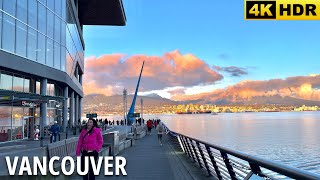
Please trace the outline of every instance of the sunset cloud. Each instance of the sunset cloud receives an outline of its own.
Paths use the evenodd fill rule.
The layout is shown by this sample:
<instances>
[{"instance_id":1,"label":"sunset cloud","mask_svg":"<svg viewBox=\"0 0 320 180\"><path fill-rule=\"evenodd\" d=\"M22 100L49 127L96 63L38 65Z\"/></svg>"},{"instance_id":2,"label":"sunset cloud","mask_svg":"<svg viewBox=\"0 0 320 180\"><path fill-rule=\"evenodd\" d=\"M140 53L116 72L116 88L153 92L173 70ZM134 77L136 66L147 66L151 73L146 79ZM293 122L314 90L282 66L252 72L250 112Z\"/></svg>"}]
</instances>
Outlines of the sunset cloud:
<instances>
[{"instance_id":1,"label":"sunset cloud","mask_svg":"<svg viewBox=\"0 0 320 180\"><path fill-rule=\"evenodd\" d=\"M271 97L269 96L279 95L283 97L287 96L309 100L320 100L320 89L319 91L320 83L320 75L312 75L308 76L303 76L289 77L285 79L274 79L266 81L250 81L252 80L243 81L235 85L222 89L215 90L211 92L194 95L180 95L172 97L172 99L177 100L189 100L204 99L212 101L216 101L220 99L227 99L233 102L244 100L250 100L254 97L264 96Z\"/></svg>"},{"instance_id":2,"label":"sunset cloud","mask_svg":"<svg viewBox=\"0 0 320 180\"><path fill-rule=\"evenodd\" d=\"M234 66L222 67L217 66L213 66L213 70L214 69L218 71L223 71L227 73L231 74L231 76L239 77L239 76L243 75L247 75L248 73L247 69L245 68L238 67Z\"/></svg>"},{"instance_id":3,"label":"sunset cloud","mask_svg":"<svg viewBox=\"0 0 320 180\"><path fill-rule=\"evenodd\" d=\"M210 67L202 60L191 54L182 54L178 51L175 51L166 53L162 56L154 56L140 55L126 56L122 54L116 54L106 55L99 57L90 57L85 60L84 90L85 95L86 94L101 92L102 94L109 95L116 93L121 93L121 89L127 88L130 93L133 93L137 82L143 60L145 64L139 90L140 92L154 90L159 90L170 87L182 86L185 87L191 87L197 85L206 85L213 84L222 79L223 76Z\"/></svg>"}]
</instances>

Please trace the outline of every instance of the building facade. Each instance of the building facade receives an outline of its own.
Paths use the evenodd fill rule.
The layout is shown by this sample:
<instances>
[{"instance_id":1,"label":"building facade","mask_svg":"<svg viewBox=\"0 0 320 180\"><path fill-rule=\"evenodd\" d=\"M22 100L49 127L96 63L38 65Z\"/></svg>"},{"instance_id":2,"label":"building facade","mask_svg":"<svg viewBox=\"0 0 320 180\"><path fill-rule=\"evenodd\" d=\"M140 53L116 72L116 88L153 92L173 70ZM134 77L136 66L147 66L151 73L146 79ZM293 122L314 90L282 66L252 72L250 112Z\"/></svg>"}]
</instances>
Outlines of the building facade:
<instances>
[{"instance_id":1,"label":"building facade","mask_svg":"<svg viewBox=\"0 0 320 180\"><path fill-rule=\"evenodd\" d=\"M84 72L84 43L82 35L83 25L125 25L125 16L121 0L111 0L107 2L103 2L103 0L65 0L0 0L0 142L31 138L33 135L34 128L40 128L42 136L49 126L55 121L62 127L64 131L69 127L74 127L81 118L82 100L83 96L82 79ZM103 15L102 11L109 11Z\"/></svg>"}]
</instances>

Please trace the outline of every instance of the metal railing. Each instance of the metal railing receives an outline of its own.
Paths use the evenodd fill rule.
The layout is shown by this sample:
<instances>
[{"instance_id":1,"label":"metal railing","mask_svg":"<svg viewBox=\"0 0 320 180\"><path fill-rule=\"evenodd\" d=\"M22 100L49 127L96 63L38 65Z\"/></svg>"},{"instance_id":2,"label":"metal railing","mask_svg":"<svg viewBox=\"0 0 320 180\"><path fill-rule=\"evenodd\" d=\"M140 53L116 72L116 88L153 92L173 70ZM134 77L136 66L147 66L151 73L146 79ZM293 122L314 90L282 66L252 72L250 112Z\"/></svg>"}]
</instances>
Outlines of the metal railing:
<instances>
[{"instance_id":1,"label":"metal railing","mask_svg":"<svg viewBox=\"0 0 320 180\"><path fill-rule=\"evenodd\" d=\"M165 126L166 131L170 134L173 139L188 156L196 163L202 168L206 170L209 176L212 176L218 179L230 179L234 180L243 179L303 179L305 180L310 179L320 179L320 175L312 173L292 167L270 161L253 156L237 151L209 143L169 130L169 128Z\"/></svg>"}]
</instances>

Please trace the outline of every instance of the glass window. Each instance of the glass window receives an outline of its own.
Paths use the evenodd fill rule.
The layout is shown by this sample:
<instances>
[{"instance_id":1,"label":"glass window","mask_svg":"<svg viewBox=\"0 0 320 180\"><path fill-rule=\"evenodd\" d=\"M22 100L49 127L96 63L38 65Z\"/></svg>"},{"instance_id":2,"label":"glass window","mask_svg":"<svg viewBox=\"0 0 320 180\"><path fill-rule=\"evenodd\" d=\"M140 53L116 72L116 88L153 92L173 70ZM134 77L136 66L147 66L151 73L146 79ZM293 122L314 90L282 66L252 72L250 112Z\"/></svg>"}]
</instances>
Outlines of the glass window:
<instances>
[{"instance_id":1,"label":"glass window","mask_svg":"<svg viewBox=\"0 0 320 180\"><path fill-rule=\"evenodd\" d=\"M28 38L27 45L28 43L27 50L27 57L32 60L36 61L36 57L37 41L37 35L36 31L29 27L28 32Z\"/></svg>"},{"instance_id":2,"label":"glass window","mask_svg":"<svg viewBox=\"0 0 320 180\"><path fill-rule=\"evenodd\" d=\"M65 47L61 46L61 70L65 72L66 70L66 51Z\"/></svg>"},{"instance_id":3,"label":"glass window","mask_svg":"<svg viewBox=\"0 0 320 180\"><path fill-rule=\"evenodd\" d=\"M3 10L10 14L10 15L15 16L15 10L16 4L16 0L3 0Z\"/></svg>"},{"instance_id":4,"label":"glass window","mask_svg":"<svg viewBox=\"0 0 320 180\"><path fill-rule=\"evenodd\" d=\"M61 58L60 53L60 45L58 43L54 43L54 66L55 68L60 70L61 63L60 58Z\"/></svg>"},{"instance_id":5,"label":"glass window","mask_svg":"<svg viewBox=\"0 0 320 180\"><path fill-rule=\"evenodd\" d=\"M69 76L72 76L72 72L73 60L71 56L67 50L67 55L66 59L67 61L66 66L67 64L67 74L69 74Z\"/></svg>"},{"instance_id":6,"label":"glass window","mask_svg":"<svg viewBox=\"0 0 320 180\"><path fill-rule=\"evenodd\" d=\"M27 26L24 24L20 22L16 21L17 25L16 32L16 54L20 55L21 56L26 57L27 38Z\"/></svg>"},{"instance_id":7,"label":"glass window","mask_svg":"<svg viewBox=\"0 0 320 180\"><path fill-rule=\"evenodd\" d=\"M38 34L38 42L37 57L37 61L42 64L45 64L46 60L46 38L43 34L39 33Z\"/></svg>"},{"instance_id":8,"label":"glass window","mask_svg":"<svg viewBox=\"0 0 320 180\"><path fill-rule=\"evenodd\" d=\"M38 30L43 33L46 34L46 9L42 4L38 3L38 23L39 21L38 26Z\"/></svg>"},{"instance_id":9,"label":"glass window","mask_svg":"<svg viewBox=\"0 0 320 180\"><path fill-rule=\"evenodd\" d=\"M61 44L64 46L66 46L66 24L63 20L61 23Z\"/></svg>"},{"instance_id":10,"label":"glass window","mask_svg":"<svg viewBox=\"0 0 320 180\"><path fill-rule=\"evenodd\" d=\"M5 106L0 106L0 131L1 129L0 136L0 142L10 141L11 139L11 134L12 130L11 123L11 107Z\"/></svg>"},{"instance_id":11,"label":"glass window","mask_svg":"<svg viewBox=\"0 0 320 180\"><path fill-rule=\"evenodd\" d=\"M55 21L54 30L54 40L60 43L60 34L61 28L60 27L61 23L60 18L59 19L56 15L55 17Z\"/></svg>"},{"instance_id":12,"label":"glass window","mask_svg":"<svg viewBox=\"0 0 320 180\"><path fill-rule=\"evenodd\" d=\"M45 5L46 7L46 0L38 0Z\"/></svg>"},{"instance_id":13,"label":"glass window","mask_svg":"<svg viewBox=\"0 0 320 180\"><path fill-rule=\"evenodd\" d=\"M27 23L27 0L18 0L17 3L17 16L16 14L17 19L21 20L22 22Z\"/></svg>"},{"instance_id":14,"label":"glass window","mask_svg":"<svg viewBox=\"0 0 320 180\"><path fill-rule=\"evenodd\" d=\"M55 96L55 85L54 84L48 83L47 86L47 95L54 96Z\"/></svg>"},{"instance_id":15,"label":"glass window","mask_svg":"<svg viewBox=\"0 0 320 180\"><path fill-rule=\"evenodd\" d=\"M54 16L52 12L48 10L47 11L47 35L52 38L53 38L54 24L53 26L54 22Z\"/></svg>"},{"instance_id":16,"label":"glass window","mask_svg":"<svg viewBox=\"0 0 320 180\"><path fill-rule=\"evenodd\" d=\"M41 85L39 81L36 81L36 94L41 94L41 93L40 89Z\"/></svg>"},{"instance_id":17,"label":"glass window","mask_svg":"<svg viewBox=\"0 0 320 180\"><path fill-rule=\"evenodd\" d=\"M67 4L66 0L61 0L61 16L64 21L66 21L66 8L67 10L66 6L67 8Z\"/></svg>"},{"instance_id":18,"label":"glass window","mask_svg":"<svg viewBox=\"0 0 320 180\"><path fill-rule=\"evenodd\" d=\"M23 135L24 127L22 127L21 119L22 119L24 113L23 112L23 108L17 107L13 107L12 116L12 140L22 139Z\"/></svg>"},{"instance_id":19,"label":"glass window","mask_svg":"<svg viewBox=\"0 0 320 180\"><path fill-rule=\"evenodd\" d=\"M55 2L55 13L59 16L61 17L61 0L57 0L53 1Z\"/></svg>"},{"instance_id":20,"label":"glass window","mask_svg":"<svg viewBox=\"0 0 320 180\"><path fill-rule=\"evenodd\" d=\"M23 80L24 80L22 77L18 77L14 76L13 79L13 89L14 91L18 91L23 92Z\"/></svg>"},{"instance_id":21,"label":"glass window","mask_svg":"<svg viewBox=\"0 0 320 180\"><path fill-rule=\"evenodd\" d=\"M3 49L8 50L6 51L14 52L15 34L15 20L11 17L5 14L4 13L3 20L3 24L2 45Z\"/></svg>"},{"instance_id":22,"label":"glass window","mask_svg":"<svg viewBox=\"0 0 320 180\"><path fill-rule=\"evenodd\" d=\"M47 6L50 10L54 11L54 1L57 1L55 0L47 0Z\"/></svg>"},{"instance_id":23,"label":"glass window","mask_svg":"<svg viewBox=\"0 0 320 180\"><path fill-rule=\"evenodd\" d=\"M33 27L36 28L37 28L37 0L28 0L28 24Z\"/></svg>"},{"instance_id":24,"label":"glass window","mask_svg":"<svg viewBox=\"0 0 320 180\"><path fill-rule=\"evenodd\" d=\"M30 89L30 79L24 79L24 92L31 92Z\"/></svg>"},{"instance_id":25,"label":"glass window","mask_svg":"<svg viewBox=\"0 0 320 180\"><path fill-rule=\"evenodd\" d=\"M1 49L1 44L2 40L1 42L2 36L2 26L3 18L2 20L3 14L4 13L0 12L0 47ZM3 1L0 0L0 3ZM0 5L0 6L1 6L2 5Z\"/></svg>"},{"instance_id":26,"label":"glass window","mask_svg":"<svg viewBox=\"0 0 320 180\"><path fill-rule=\"evenodd\" d=\"M51 67L53 67L53 40L52 40L48 38L47 37L47 42L46 51L47 49L46 54L46 64Z\"/></svg>"},{"instance_id":27,"label":"glass window","mask_svg":"<svg viewBox=\"0 0 320 180\"><path fill-rule=\"evenodd\" d=\"M1 89L8 90L12 90L12 76L10 75L5 74L1 74L1 78L0 83L1 81L0 88Z\"/></svg>"}]
</instances>

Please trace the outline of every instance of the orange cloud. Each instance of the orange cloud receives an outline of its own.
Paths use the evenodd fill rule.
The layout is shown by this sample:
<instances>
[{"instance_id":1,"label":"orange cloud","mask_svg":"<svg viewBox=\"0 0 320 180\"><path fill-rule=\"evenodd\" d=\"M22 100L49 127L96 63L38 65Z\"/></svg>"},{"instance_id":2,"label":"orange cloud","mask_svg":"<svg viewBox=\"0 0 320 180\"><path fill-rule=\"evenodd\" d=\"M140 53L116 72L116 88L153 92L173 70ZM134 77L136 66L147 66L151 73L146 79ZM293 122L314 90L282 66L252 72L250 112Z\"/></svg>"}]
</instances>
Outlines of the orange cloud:
<instances>
[{"instance_id":1,"label":"orange cloud","mask_svg":"<svg viewBox=\"0 0 320 180\"><path fill-rule=\"evenodd\" d=\"M310 76L301 76L291 77L284 79L274 79L266 81L249 81L251 80L244 81L232 86L230 86L224 89L219 89L211 92L194 95L178 95L171 98L174 100L188 100L205 99L213 102L221 100L227 100L232 102L236 102L246 100L250 100L254 97L259 97L264 96L271 97L269 96L279 95L283 97L287 96L309 100L320 100L320 75L314 75Z\"/></svg>"},{"instance_id":2,"label":"orange cloud","mask_svg":"<svg viewBox=\"0 0 320 180\"><path fill-rule=\"evenodd\" d=\"M135 88L143 60L145 64L140 85L139 92L154 90L161 90L165 88L178 86L189 87L197 85L204 85L213 84L223 78L223 76L212 69L202 60L191 54L182 54L178 51L175 51L166 53L162 56L158 56L136 55L127 57L127 56L120 54L105 55L97 58L95 57L90 57L85 60L84 90L85 95L86 94L101 92L104 94L109 95L117 91L122 88L127 88L129 92L133 92Z\"/></svg>"}]
</instances>

